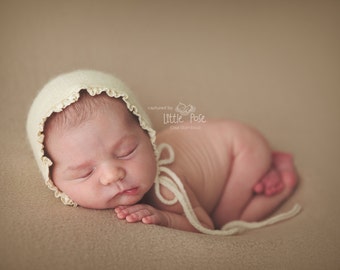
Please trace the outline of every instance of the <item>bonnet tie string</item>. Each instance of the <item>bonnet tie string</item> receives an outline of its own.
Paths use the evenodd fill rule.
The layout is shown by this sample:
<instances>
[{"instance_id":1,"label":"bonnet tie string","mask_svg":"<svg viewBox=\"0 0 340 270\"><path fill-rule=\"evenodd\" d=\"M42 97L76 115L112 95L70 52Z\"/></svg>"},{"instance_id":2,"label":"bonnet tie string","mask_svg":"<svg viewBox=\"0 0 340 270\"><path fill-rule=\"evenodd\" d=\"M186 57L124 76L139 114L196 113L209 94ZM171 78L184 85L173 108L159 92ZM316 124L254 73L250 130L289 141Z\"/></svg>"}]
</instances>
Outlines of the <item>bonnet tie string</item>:
<instances>
[{"instance_id":1,"label":"bonnet tie string","mask_svg":"<svg viewBox=\"0 0 340 270\"><path fill-rule=\"evenodd\" d=\"M193 209L182 182L175 172L165 166L174 162L175 156L173 148L169 144L163 143L158 145L158 176L155 182L155 189L156 195L161 202L167 205L173 205L178 202L180 203L187 218L194 228L203 233L213 235L234 235L245 231L259 228L292 218L301 211L301 206L297 204L289 211L275 216L259 222L247 222L238 220L229 222L222 227L221 230L215 230L209 229L203 226L198 219ZM168 189L176 196L171 200L164 198L160 191L160 185L161 185ZM168 158L160 159L161 154L165 149L168 153Z\"/></svg>"}]
</instances>

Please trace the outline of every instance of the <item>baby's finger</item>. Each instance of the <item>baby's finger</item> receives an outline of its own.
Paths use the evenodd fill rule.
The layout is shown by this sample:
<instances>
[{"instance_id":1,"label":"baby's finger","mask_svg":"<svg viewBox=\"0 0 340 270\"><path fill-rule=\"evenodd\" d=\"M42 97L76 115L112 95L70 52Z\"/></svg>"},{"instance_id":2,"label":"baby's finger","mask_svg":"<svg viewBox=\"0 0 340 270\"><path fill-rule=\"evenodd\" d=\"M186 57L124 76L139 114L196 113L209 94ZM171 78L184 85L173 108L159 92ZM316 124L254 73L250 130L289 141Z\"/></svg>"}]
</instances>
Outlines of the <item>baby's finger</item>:
<instances>
[{"instance_id":1,"label":"baby's finger","mask_svg":"<svg viewBox=\"0 0 340 270\"><path fill-rule=\"evenodd\" d=\"M125 219L128 214L128 212L125 212L125 210L127 206L118 206L120 207L116 207L114 210L114 211L119 219Z\"/></svg>"},{"instance_id":2,"label":"baby's finger","mask_svg":"<svg viewBox=\"0 0 340 270\"><path fill-rule=\"evenodd\" d=\"M135 204L137 205L125 206L120 207L116 210L127 215L130 214L131 214L144 209L150 209L150 207L149 205L139 204Z\"/></svg>"},{"instance_id":3,"label":"baby's finger","mask_svg":"<svg viewBox=\"0 0 340 270\"><path fill-rule=\"evenodd\" d=\"M118 206L114 209L117 210L122 210L127 208L131 206L122 205L120 206Z\"/></svg>"},{"instance_id":4,"label":"baby's finger","mask_svg":"<svg viewBox=\"0 0 340 270\"><path fill-rule=\"evenodd\" d=\"M154 214L152 215L148 215L150 216L143 217L141 221L145 224L158 224L160 223L160 219L158 215L154 215Z\"/></svg>"},{"instance_id":5,"label":"baby's finger","mask_svg":"<svg viewBox=\"0 0 340 270\"><path fill-rule=\"evenodd\" d=\"M126 217L127 216L137 211L138 211L143 208L142 205L130 205L128 206L119 206L114 209L116 210L114 210L117 215L117 217L121 219L125 219Z\"/></svg>"},{"instance_id":6,"label":"baby's finger","mask_svg":"<svg viewBox=\"0 0 340 270\"><path fill-rule=\"evenodd\" d=\"M115 208L114 211L116 214L120 213L129 206L119 206Z\"/></svg>"},{"instance_id":7,"label":"baby's finger","mask_svg":"<svg viewBox=\"0 0 340 270\"><path fill-rule=\"evenodd\" d=\"M151 215L151 213L146 209L142 209L138 211L137 211L126 216L126 220L129 222L137 222L142 221L142 219Z\"/></svg>"}]
</instances>

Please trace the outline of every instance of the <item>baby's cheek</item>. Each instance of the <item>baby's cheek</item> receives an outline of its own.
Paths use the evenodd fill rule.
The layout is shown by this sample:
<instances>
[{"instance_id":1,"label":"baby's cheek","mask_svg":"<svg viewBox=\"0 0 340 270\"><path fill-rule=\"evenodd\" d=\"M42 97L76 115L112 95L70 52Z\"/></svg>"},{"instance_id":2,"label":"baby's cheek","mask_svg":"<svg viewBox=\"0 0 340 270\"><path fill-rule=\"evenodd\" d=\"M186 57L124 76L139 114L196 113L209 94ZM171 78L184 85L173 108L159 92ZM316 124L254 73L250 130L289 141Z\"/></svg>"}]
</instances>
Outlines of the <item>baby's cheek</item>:
<instances>
[{"instance_id":1,"label":"baby's cheek","mask_svg":"<svg viewBox=\"0 0 340 270\"><path fill-rule=\"evenodd\" d=\"M150 177L154 180L156 176L157 170L157 165L156 160L155 158L151 158L148 164L148 169L150 174L149 178Z\"/></svg>"},{"instance_id":2,"label":"baby's cheek","mask_svg":"<svg viewBox=\"0 0 340 270\"><path fill-rule=\"evenodd\" d=\"M141 177L141 182L142 180L145 184L152 185L156 177L157 168L156 163L154 160L150 159L151 160L145 160L144 158L144 162L141 164L140 165L137 170L138 170L137 177Z\"/></svg>"}]
</instances>

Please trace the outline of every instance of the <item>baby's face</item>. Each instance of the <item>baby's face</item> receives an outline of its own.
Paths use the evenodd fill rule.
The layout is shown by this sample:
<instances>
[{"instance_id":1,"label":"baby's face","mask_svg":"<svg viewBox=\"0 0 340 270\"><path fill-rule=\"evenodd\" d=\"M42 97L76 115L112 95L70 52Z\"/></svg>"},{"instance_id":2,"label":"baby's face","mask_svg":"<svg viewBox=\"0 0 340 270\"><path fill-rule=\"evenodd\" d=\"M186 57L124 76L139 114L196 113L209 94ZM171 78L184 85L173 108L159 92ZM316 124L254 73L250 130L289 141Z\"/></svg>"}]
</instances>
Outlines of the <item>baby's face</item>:
<instances>
[{"instance_id":1,"label":"baby's face","mask_svg":"<svg viewBox=\"0 0 340 270\"><path fill-rule=\"evenodd\" d=\"M129 205L137 203L152 186L156 175L156 160L149 137L141 128L137 122L132 119L124 104L118 101L114 107L106 108L99 112L92 118L76 126L59 130L52 128L46 137L45 143L54 165L51 174L52 179L56 186L78 204L83 207L99 209L114 208L120 205Z\"/></svg>"}]
</instances>

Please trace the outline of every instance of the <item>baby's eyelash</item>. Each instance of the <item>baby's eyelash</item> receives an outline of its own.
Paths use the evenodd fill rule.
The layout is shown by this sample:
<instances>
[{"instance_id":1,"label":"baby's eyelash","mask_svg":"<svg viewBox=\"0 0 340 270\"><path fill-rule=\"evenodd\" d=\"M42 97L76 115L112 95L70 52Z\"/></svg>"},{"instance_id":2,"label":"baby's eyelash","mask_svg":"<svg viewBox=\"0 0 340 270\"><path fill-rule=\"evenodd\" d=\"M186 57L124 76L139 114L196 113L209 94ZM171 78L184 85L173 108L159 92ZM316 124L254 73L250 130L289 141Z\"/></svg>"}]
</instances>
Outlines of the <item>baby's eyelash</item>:
<instances>
[{"instance_id":1,"label":"baby's eyelash","mask_svg":"<svg viewBox=\"0 0 340 270\"><path fill-rule=\"evenodd\" d=\"M125 152L127 153L123 153L117 156L118 159L123 159L128 157L136 150L137 146L136 146L131 149L127 151Z\"/></svg>"},{"instance_id":2,"label":"baby's eyelash","mask_svg":"<svg viewBox=\"0 0 340 270\"><path fill-rule=\"evenodd\" d=\"M80 178L87 178L88 177L93 173L94 169L91 169L91 170L81 176Z\"/></svg>"}]
</instances>

